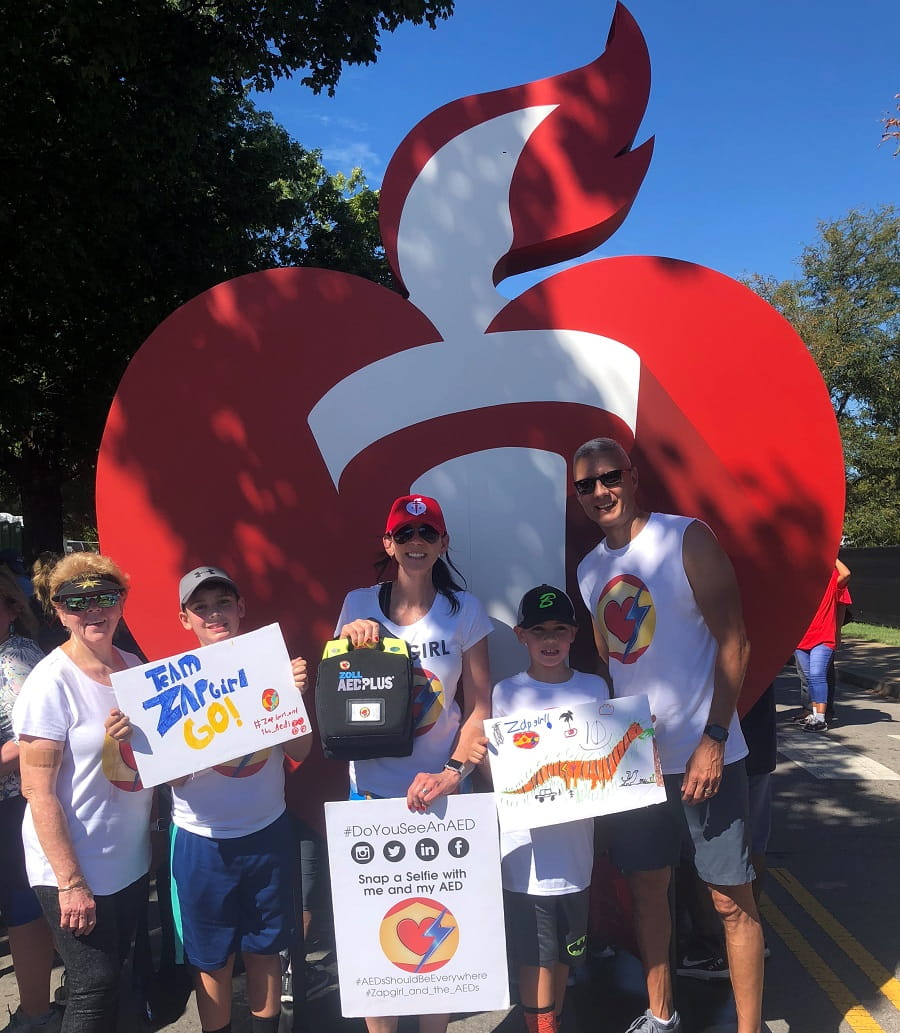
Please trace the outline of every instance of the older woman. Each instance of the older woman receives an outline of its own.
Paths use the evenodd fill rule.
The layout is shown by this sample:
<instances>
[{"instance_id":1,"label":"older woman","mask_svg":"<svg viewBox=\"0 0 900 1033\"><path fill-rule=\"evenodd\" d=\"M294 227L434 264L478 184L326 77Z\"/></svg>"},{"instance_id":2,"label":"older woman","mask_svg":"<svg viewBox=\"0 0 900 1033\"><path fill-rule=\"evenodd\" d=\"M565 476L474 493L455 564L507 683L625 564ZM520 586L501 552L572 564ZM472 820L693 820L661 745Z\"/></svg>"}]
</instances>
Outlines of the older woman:
<instances>
[{"instance_id":1,"label":"older woman","mask_svg":"<svg viewBox=\"0 0 900 1033\"><path fill-rule=\"evenodd\" d=\"M423 812L439 797L457 792L468 771L486 756L483 720L490 716L490 676L486 636L493 628L482 604L454 579L454 568L448 557L449 540L443 514L436 500L423 496L402 496L390 508L382 541L385 554L377 569L380 576L392 570L394 580L348 593L337 623L337 637L348 637L356 648L379 641L380 625L408 643L414 662L418 698L414 702L415 741L410 757L363 760L351 764L351 796L356 799L379 797L405 797L410 810ZM419 1016L419 1033L445 1033L448 1014ZM397 1033L397 1017L370 1017L366 1019L369 1033ZM463 689L463 708L456 700L458 685Z\"/></svg>"},{"instance_id":2,"label":"older woman","mask_svg":"<svg viewBox=\"0 0 900 1033\"><path fill-rule=\"evenodd\" d=\"M44 657L34 640L37 624L14 571L0 566L0 907L7 928L20 1002L3 1033L37 1028L47 1033L58 1028L58 1015L49 1004L50 978L54 955L53 939L37 898L28 881L22 842L22 825L25 801L21 794L19 771L19 750L13 735L11 718L13 706L27 676Z\"/></svg>"},{"instance_id":3,"label":"older woman","mask_svg":"<svg viewBox=\"0 0 900 1033\"><path fill-rule=\"evenodd\" d=\"M127 592L127 578L111 558L79 552L63 558L35 588L51 604L70 637L39 663L28 677L13 708L13 722L20 744L22 791L28 802L23 828L28 877L40 901L67 971L68 1003L63 1024L64 1033L113 1033L116 1023L116 997L121 966L129 947L139 909L145 905L149 862L149 820L152 792L143 788L133 766L130 750L115 740L127 732L128 720L117 708L111 685L111 674L139 664L139 658L112 645Z\"/></svg>"}]
</instances>

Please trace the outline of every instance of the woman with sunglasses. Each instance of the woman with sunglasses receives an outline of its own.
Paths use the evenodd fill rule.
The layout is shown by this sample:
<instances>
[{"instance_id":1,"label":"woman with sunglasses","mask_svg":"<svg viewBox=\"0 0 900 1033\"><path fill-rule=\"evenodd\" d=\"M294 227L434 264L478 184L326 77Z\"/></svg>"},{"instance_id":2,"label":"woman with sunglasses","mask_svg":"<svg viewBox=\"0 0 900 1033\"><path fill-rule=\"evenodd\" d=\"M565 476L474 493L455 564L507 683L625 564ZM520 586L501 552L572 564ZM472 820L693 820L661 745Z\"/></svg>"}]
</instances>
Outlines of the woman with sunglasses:
<instances>
[{"instance_id":1,"label":"woman with sunglasses","mask_svg":"<svg viewBox=\"0 0 900 1033\"><path fill-rule=\"evenodd\" d=\"M111 559L90 553L72 553L45 574L34 587L47 605L52 607L68 634L69 639L33 668L13 708L13 722L20 746L22 791L28 802L22 830L28 874L54 935L57 950L66 965L68 996L63 1033L112 1033L116 1027L118 981L140 909L145 905L150 854L149 831L152 791L143 789L130 750L122 741L130 730L128 719L117 709L110 674L141 664L139 658L112 645L127 592L127 578Z\"/></svg>"},{"instance_id":2,"label":"woman with sunglasses","mask_svg":"<svg viewBox=\"0 0 900 1033\"><path fill-rule=\"evenodd\" d=\"M493 628L481 603L453 578L460 573L448 558L449 538L440 506L433 498L409 495L398 498L391 506L382 540L385 554L376 567L380 580L392 573L392 580L348 593L337 623L337 637L348 637L355 648L379 641L379 623L409 645L413 660L416 697L414 703L415 740L412 756L359 761L350 765L351 793L354 798L405 797L410 810L423 812L435 798L456 792L465 776L487 753L482 721L490 714L490 677L486 636ZM462 687L463 709L456 700L458 685Z\"/></svg>"},{"instance_id":3,"label":"woman with sunglasses","mask_svg":"<svg viewBox=\"0 0 900 1033\"><path fill-rule=\"evenodd\" d=\"M350 763L351 799L406 797L408 808L423 813L436 798L457 792L463 779L487 754L482 721L489 716L491 687L486 636L493 628L482 604L453 578L460 575L448 557L449 540L441 507L433 498L409 494L393 501L382 540L385 554L376 567L381 584L348 593L337 623L336 637L348 637L355 648L378 642L381 626L408 643L414 666L414 749L409 757L366 760ZM419 1033L445 1033L449 1014L419 1015ZM397 1033L398 1017L366 1017L368 1033ZM458 685L462 689L463 707L456 700ZM392 581L381 580L390 573Z\"/></svg>"}]
</instances>

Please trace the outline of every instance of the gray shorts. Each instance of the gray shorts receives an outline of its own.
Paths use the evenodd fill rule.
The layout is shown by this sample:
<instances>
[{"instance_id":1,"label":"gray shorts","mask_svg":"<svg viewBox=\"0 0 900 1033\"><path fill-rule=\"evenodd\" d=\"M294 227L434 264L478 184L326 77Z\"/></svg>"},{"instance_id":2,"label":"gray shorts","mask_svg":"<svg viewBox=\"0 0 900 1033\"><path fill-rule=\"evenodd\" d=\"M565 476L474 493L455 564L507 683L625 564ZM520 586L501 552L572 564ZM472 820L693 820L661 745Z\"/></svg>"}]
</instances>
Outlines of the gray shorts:
<instances>
[{"instance_id":1,"label":"gray shorts","mask_svg":"<svg viewBox=\"0 0 900 1033\"><path fill-rule=\"evenodd\" d=\"M750 831L748 783L744 759L725 766L719 791L710 800L694 805L685 805L681 799L682 774L664 775L667 802L610 816L612 840L610 855L614 863L626 875L635 872L656 870L677 865L684 845L693 858L699 877L710 885L735 886L752 882L755 875L750 859Z\"/></svg>"},{"instance_id":2,"label":"gray shorts","mask_svg":"<svg viewBox=\"0 0 900 1033\"><path fill-rule=\"evenodd\" d=\"M585 955L588 917L589 889L553 896L538 896L504 890L503 895L508 944L516 966L551 967L558 963L573 967L581 963Z\"/></svg>"}]
</instances>

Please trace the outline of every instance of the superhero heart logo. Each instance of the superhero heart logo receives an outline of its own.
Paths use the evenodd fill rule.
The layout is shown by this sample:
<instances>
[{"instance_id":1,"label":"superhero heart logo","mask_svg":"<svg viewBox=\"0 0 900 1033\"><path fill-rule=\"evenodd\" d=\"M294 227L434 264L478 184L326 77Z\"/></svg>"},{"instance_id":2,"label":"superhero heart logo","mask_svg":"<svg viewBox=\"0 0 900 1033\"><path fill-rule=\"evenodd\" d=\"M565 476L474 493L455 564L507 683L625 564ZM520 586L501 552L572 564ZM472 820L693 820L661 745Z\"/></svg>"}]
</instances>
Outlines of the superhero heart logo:
<instances>
[{"instance_id":1,"label":"superhero heart logo","mask_svg":"<svg viewBox=\"0 0 900 1033\"><path fill-rule=\"evenodd\" d=\"M413 491L442 501L455 557L500 627L491 638L495 677L520 667L520 653L504 654L519 597L537 583L565 584L576 597L575 566L597 539L571 495L568 459L582 441L605 433L620 438L641 470L642 499L649 508L695 515L709 522L736 564L753 650L743 703L751 703L789 655L819 601L836 553L842 520L844 473L837 428L824 384L801 341L779 315L742 285L690 262L643 256L603 259L557 273L509 302L495 288L505 276L582 255L610 237L627 215L650 163L652 140L632 148L649 92L649 60L639 28L620 4L604 54L586 67L531 84L452 102L424 119L399 146L384 180L380 219L386 253L409 298L351 276L317 269L276 269L223 283L178 309L139 350L124 376L110 413L98 461L98 516L102 545L134 578L126 616L148 656L167 656L185 646L171 602L180 575L202 562L224 566L242 587L251 626L279 620L291 651L315 658L331 634L345 591L370 582L385 515L394 496ZM624 595L607 611L617 639L633 626Z\"/></svg>"},{"instance_id":2,"label":"superhero heart logo","mask_svg":"<svg viewBox=\"0 0 900 1033\"><path fill-rule=\"evenodd\" d=\"M602 635L607 643L610 657L622 663L634 663L652 643L656 626L656 613L652 598L645 584L636 576L626 574L616 576L601 590L596 609L596 619Z\"/></svg>"},{"instance_id":3,"label":"superhero heart logo","mask_svg":"<svg viewBox=\"0 0 900 1033\"><path fill-rule=\"evenodd\" d=\"M455 954L459 944L459 929L454 915L445 905L426 897L414 897L397 903L387 911L380 925L379 938L384 955L398 968L407 972L431 972L442 968Z\"/></svg>"}]
</instances>

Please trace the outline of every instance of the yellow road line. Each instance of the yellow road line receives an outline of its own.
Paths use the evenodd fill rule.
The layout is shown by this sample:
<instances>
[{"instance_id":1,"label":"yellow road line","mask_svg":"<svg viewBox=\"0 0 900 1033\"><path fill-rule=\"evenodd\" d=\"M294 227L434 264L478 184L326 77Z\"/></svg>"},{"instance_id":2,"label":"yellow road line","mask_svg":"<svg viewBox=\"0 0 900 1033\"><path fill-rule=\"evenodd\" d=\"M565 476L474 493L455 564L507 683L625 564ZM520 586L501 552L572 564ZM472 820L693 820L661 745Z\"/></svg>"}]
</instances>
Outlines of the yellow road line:
<instances>
[{"instance_id":1,"label":"yellow road line","mask_svg":"<svg viewBox=\"0 0 900 1033\"><path fill-rule=\"evenodd\" d=\"M774 904L766 894L761 901L762 914L775 932L831 1000L843 1018L855 1033L887 1033L864 1006L858 1002L852 993L824 961L786 916Z\"/></svg>"},{"instance_id":2,"label":"yellow road line","mask_svg":"<svg viewBox=\"0 0 900 1033\"><path fill-rule=\"evenodd\" d=\"M900 1010L900 981L867 950L863 947L853 935L831 915L823 905L786 869L768 869L779 883L860 969L896 1009Z\"/></svg>"}]
</instances>

